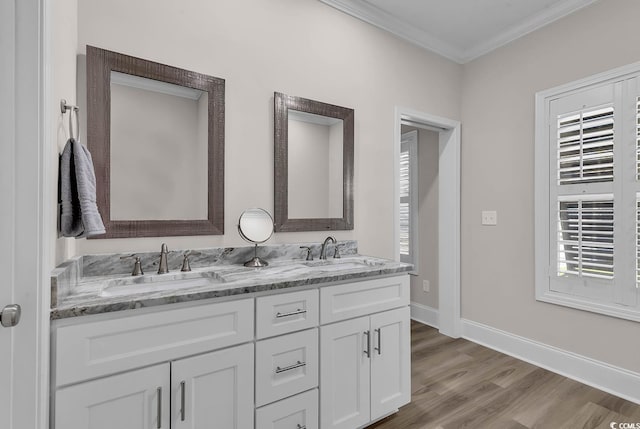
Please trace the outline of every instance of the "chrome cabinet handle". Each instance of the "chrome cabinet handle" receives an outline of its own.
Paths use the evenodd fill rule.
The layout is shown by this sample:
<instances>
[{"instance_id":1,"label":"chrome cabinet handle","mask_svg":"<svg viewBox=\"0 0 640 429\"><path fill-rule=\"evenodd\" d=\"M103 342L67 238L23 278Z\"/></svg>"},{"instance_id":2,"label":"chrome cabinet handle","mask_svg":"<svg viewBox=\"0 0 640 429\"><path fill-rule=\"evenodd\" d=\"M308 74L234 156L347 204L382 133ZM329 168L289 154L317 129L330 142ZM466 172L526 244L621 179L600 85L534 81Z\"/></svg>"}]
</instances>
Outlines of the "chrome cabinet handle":
<instances>
[{"instance_id":1,"label":"chrome cabinet handle","mask_svg":"<svg viewBox=\"0 0 640 429\"><path fill-rule=\"evenodd\" d=\"M371 346L370 335L370 331L365 331L364 334L367 338L367 347L365 351L364 352L367 357L370 358L370 350Z\"/></svg>"},{"instance_id":2,"label":"chrome cabinet handle","mask_svg":"<svg viewBox=\"0 0 640 429\"><path fill-rule=\"evenodd\" d=\"M374 329L377 334L377 348L376 346L374 350L376 350L380 356L381 352L381 330L379 327L378 329Z\"/></svg>"},{"instance_id":3,"label":"chrome cabinet handle","mask_svg":"<svg viewBox=\"0 0 640 429\"><path fill-rule=\"evenodd\" d=\"M373 350L375 350L378 352L378 356L382 354L382 330L379 328L375 330L378 334L378 347L377 347Z\"/></svg>"},{"instance_id":4,"label":"chrome cabinet handle","mask_svg":"<svg viewBox=\"0 0 640 429\"><path fill-rule=\"evenodd\" d=\"M306 425L304 426L303 426L299 424L298 423L296 429L306 429Z\"/></svg>"},{"instance_id":5,"label":"chrome cabinet handle","mask_svg":"<svg viewBox=\"0 0 640 429\"><path fill-rule=\"evenodd\" d=\"M185 381L181 381L180 383L181 395L181 404L180 415L181 421L185 421Z\"/></svg>"},{"instance_id":6,"label":"chrome cabinet handle","mask_svg":"<svg viewBox=\"0 0 640 429\"><path fill-rule=\"evenodd\" d=\"M275 371L276 374L292 370L298 368L306 366L306 362L297 361L295 364L282 368L278 366Z\"/></svg>"},{"instance_id":7,"label":"chrome cabinet handle","mask_svg":"<svg viewBox=\"0 0 640 429\"><path fill-rule=\"evenodd\" d=\"M162 388L158 386L157 391L157 429L161 429L162 425Z\"/></svg>"},{"instance_id":8,"label":"chrome cabinet handle","mask_svg":"<svg viewBox=\"0 0 640 429\"><path fill-rule=\"evenodd\" d=\"M280 318L287 317L300 314L303 314L307 312L307 310L303 309L296 309L298 310L286 313L282 313L278 312L276 315L276 318Z\"/></svg>"},{"instance_id":9,"label":"chrome cabinet handle","mask_svg":"<svg viewBox=\"0 0 640 429\"><path fill-rule=\"evenodd\" d=\"M7 328L16 326L19 323L21 315L21 309L20 305L16 304L11 304L13 305L8 305L3 308L0 312L0 323L2 326Z\"/></svg>"}]
</instances>

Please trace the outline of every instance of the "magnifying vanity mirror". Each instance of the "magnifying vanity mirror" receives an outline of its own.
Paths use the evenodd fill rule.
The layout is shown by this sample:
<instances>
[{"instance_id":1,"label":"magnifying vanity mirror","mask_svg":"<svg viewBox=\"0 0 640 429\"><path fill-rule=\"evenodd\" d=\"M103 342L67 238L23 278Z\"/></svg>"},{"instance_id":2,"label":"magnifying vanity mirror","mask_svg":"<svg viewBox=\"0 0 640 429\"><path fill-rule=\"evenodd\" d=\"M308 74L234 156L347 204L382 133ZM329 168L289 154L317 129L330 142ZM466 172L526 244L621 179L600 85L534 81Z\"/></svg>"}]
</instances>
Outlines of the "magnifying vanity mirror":
<instances>
[{"instance_id":1,"label":"magnifying vanity mirror","mask_svg":"<svg viewBox=\"0 0 640 429\"><path fill-rule=\"evenodd\" d=\"M255 245L254 250L254 258L246 262L243 266L250 267L259 267L268 266L267 262L257 256L258 244L266 242L272 235L274 231L274 224L273 219L269 213L265 210L260 208L252 208L244 211L241 215L238 222L238 232L243 239Z\"/></svg>"},{"instance_id":2,"label":"magnifying vanity mirror","mask_svg":"<svg viewBox=\"0 0 640 429\"><path fill-rule=\"evenodd\" d=\"M97 201L107 233L96 238L135 237L182 235L218 235L224 232L224 80L210 76L118 53L87 46L87 144L93 156L96 173Z\"/></svg>"},{"instance_id":3,"label":"magnifying vanity mirror","mask_svg":"<svg viewBox=\"0 0 640 429\"><path fill-rule=\"evenodd\" d=\"M353 229L353 172L354 150L354 110L299 97L290 96L275 92L274 97L274 112L275 228L276 232L289 231L345 230Z\"/></svg>"}]
</instances>

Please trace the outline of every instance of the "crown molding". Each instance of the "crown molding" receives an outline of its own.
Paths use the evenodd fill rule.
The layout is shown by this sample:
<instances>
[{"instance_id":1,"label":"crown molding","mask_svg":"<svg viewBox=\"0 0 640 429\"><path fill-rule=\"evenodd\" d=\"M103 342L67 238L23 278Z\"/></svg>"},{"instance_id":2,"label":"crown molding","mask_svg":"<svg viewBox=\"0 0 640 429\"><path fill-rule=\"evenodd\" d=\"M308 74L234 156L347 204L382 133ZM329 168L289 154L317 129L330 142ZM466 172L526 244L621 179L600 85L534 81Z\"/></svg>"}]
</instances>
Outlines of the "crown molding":
<instances>
[{"instance_id":1,"label":"crown molding","mask_svg":"<svg viewBox=\"0 0 640 429\"><path fill-rule=\"evenodd\" d=\"M507 29L493 38L481 42L470 48L465 50L457 48L433 35L407 23L372 5L363 0L319 0L322 2L352 16L389 32L401 38L428 50L436 53L458 63L463 64L475 59L555 21L591 4L599 0L566 0L549 7L538 13L529 17L524 21Z\"/></svg>"},{"instance_id":2,"label":"crown molding","mask_svg":"<svg viewBox=\"0 0 640 429\"><path fill-rule=\"evenodd\" d=\"M483 42L477 44L464 52L464 63L471 61L494 50L549 24L594 3L599 0L565 0L565 1L557 3L538 13L529 17L524 21L507 29L498 35Z\"/></svg>"},{"instance_id":3,"label":"crown molding","mask_svg":"<svg viewBox=\"0 0 640 429\"><path fill-rule=\"evenodd\" d=\"M423 48L441 55L458 63L464 63L464 53L452 45L418 28L407 23L376 7L369 4L362 0L319 0L324 3L356 18L380 28Z\"/></svg>"}]
</instances>

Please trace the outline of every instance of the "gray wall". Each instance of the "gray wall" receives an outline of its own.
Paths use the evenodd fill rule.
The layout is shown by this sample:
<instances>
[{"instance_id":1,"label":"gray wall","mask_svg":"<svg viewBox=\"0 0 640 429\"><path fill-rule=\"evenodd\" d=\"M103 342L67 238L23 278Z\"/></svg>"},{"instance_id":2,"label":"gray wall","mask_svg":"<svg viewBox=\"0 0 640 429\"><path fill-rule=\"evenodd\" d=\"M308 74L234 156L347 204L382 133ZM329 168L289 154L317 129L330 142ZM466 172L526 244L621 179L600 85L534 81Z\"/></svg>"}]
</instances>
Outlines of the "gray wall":
<instances>
[{"instance_id":1,"label":"gray wall","mask_svg":"<svg viewBox=\"0 0 640 429\"><path fill-rule=\"evenodd\" d=\"M273 213L273 92L277 91L355 109L355 230L331 232L338 239L358 239L361 253L393 258L394 172L393 158L394 106L401 105L453 119L460 119L460 93L462 66L432 54L314 0L262 0L226 1L193 0L186 2L167 0L83 0L78 3L77 53L82 54L87 44L223 78L226 82L225 236L213 236L64 241L58 245L58 261L72 254L158 250L161 242L166 241L170 248L192 248L244 244L236 231L237 218L246 207L262 207ZM276 233L269 243L320 241L326 236L326 232Z\"/></svg>"},{"instance_id":2,"label":"gray wall","mask_svg":"<svg viewBox=\"0 0 640 429\"><path fill-rule=\"evenodd\" d=\"M534 340L635 371L640 372L639 323L535 301L534 275L534 96L536 92L640 60L640 46L637 42L640 3L636 0L602 0L470 63L465 66L463 91L462 172L462 253L461 257L462 317ZM498 210L498 225L489 227L481 225L481 210Z\"/></svg>"}]
</instances>

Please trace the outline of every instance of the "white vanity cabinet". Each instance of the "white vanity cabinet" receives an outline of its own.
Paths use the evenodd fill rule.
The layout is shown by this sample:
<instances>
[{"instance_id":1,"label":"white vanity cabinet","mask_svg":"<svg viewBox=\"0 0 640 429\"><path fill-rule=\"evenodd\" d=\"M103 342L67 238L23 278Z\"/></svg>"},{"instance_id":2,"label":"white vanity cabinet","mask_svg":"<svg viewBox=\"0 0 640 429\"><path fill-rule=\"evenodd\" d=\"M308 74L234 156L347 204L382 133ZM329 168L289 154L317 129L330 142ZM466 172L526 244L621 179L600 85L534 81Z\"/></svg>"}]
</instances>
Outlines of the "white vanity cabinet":
<instances>
[{"instance_id":1,"label":"white vanity cabinet","mask_svg":"<svg viewBox=\"0 0 640 429\"><path fill-rule=\"evenodd\" d=\"M359 429L395 411L410 400L409 278L406 274L331 285L320 285L300 290L244 296L224 301L212 301L76 318L55 321L52 331L52 429L197 429L208 427L231 429Z\"/></svg>"},{"instance_id":2,"label":"white vanity cabinet","mask_svg":"<svg viewBox=\"0 0 640 429\"><path fill-rule=\"evenodd\" d=\"M408 276L372 280L358 284L351 288L341 285L321 290L322 315L327 320L343 320L358 314L360 317L321 326L320 331L321 368L320 389L321 414L320 419L322 429L352 429L362 427L393 412L410 401L410 311L408 305ZM362 316L370 309L382 310L395 307L399 308Z\"/></svg>"},{"instance_id":3,"label":"white vanity cabinet","mask_svg":"<svg viewBox=\"0 0 640 429\"><path fill-rule=\"evenodd\" d=\"M63 429L193 429L207 427L212 421L221 427L233 429L253 429L253 344L246 344L241 346L162 364L82 383L59 389L56 394L56 428Z\"/></svg>"},{"instance_id":4,"label":"white vanity cabinet","mask_svg":"<svg viewBox=\"0 0 640 429\"><path fill-rule=\"evenodd\" d=\"M55 429L180 429L205 427L212 421L219 422L222 427L232 429L252 429L254 412L254 302L253 298L140 314L132 312L124 316L105 315L83 323L81 318L54 327L55 352L53 386L55 390L53 406Z\"/></svg>"}]
</instances>

